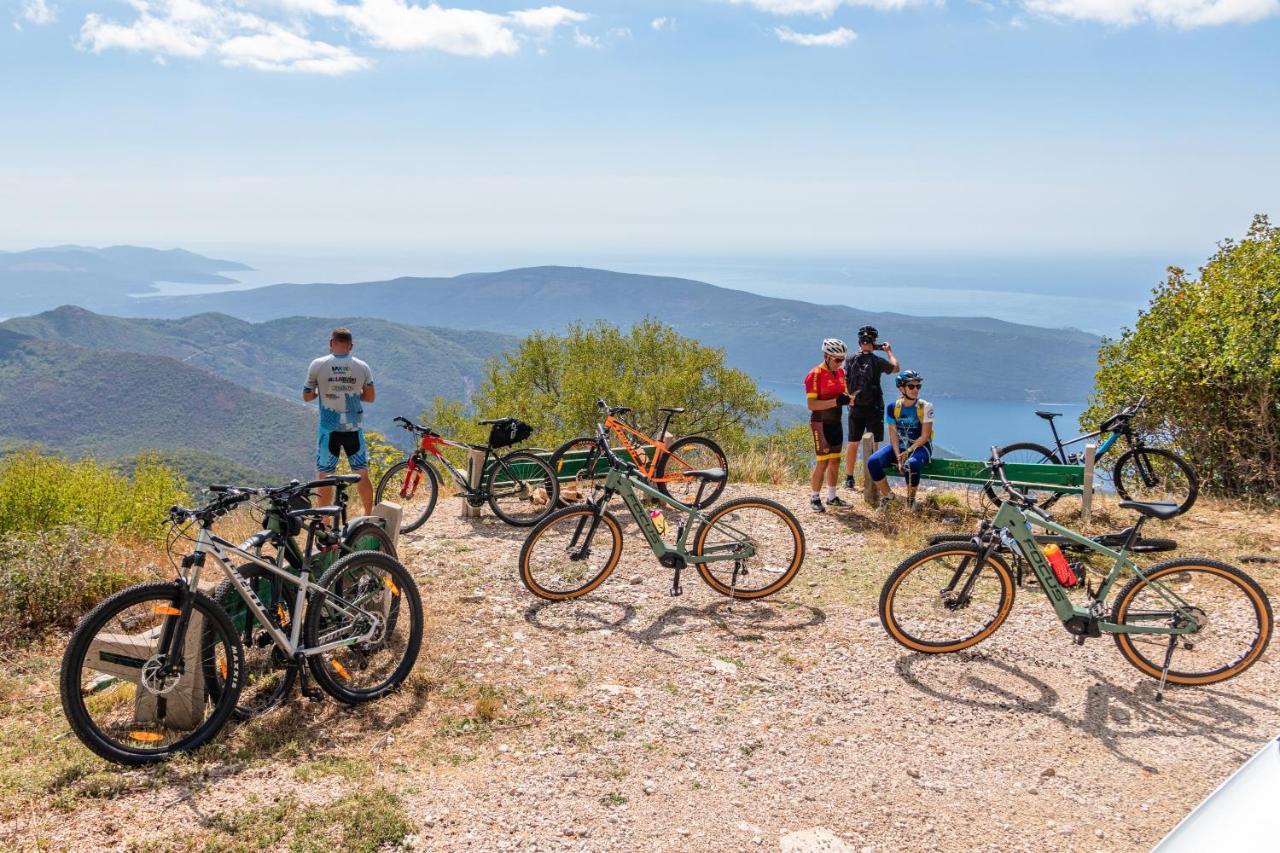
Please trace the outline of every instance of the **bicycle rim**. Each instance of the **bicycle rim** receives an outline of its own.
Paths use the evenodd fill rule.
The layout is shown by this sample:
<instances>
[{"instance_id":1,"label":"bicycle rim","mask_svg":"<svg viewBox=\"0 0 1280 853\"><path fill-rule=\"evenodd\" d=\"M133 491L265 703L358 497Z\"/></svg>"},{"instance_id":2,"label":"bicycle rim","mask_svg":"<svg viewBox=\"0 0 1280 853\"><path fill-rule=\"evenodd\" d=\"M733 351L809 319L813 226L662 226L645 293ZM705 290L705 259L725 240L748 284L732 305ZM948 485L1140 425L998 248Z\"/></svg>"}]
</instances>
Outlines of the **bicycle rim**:
<instances>
[{"instance_id":1,"label":"bicycle rim","mask_svg":"<svg viewBox=\"0 0 1280 853\"><path fill-rule=\"evenodd\" d=\"M296 670L275 644L271 637L240 596L230 579L223 581L215 590L213 598L226 612L244 648L243 684L234 711L236 718L245 719L264 713L280 704L287 696L296 678ZM285 595L277 595L270 575L252 564L237 566L237 571L244 576L265 607L275 627L288 631L290 603ZM220 668L214 667L211 673L208 690L214 695L225 686Z\"/></svg>"},{"instance_id":2,"label":"bicycle rim","mask_svg":"<svg viewBox=\"0 0 1280 853\"><path fill-rule=\"evenodd\" d=\"M686 471L718 468L727 472L728 464L724 452L712 441L702 436L688 436L673 443L667 453L663 454L657 467L655 485L662 492L685 506L694 506L700 490L703 496L696 506L704 507L712 505L725 488L725 481L703 485L702 481L685 476Z\"/></svg>"},{"instance_id":3,"label":"bicycle rim","mask_svg":"<svg viewBox=\"0 0 1280 853\"><path fill-rule=\"evenodd\" d=\"M419 592L408 572L393 557L375 551L355 552L336 562L318 582L330 594L309 603L305 635L306 646L314 647L356 638L363 639L326 652L308 656L308 663L319 685L338 700L354 704L378 698L400 684L414 665L421 643L423 617Z\"/></svg>"},{"instance_id":4,"label":"bicycle rim","mask_svg":"<svg viewBox=\"0 0 1280 853\"><path fill-rule=\"evenodd\" d=\"M1179 505L1181 513L1190 508L1198 492L1198 484L1193 471L1187 463L1173 453L1157 448L1138 448L1125 453L1116 464L1114 471L1115 488L1121 497L1130 500L1149 502L1167 502Z\"/></svg>"},{"instance_id":5,"label":"bicycle rim","mask_svg":"<svg viewBox=\"0 0 1280 853\"><path fill-rule=\"evenodd\" d=\"M153 583L127 589L107 599L81 622L73 635L62 664L61 693L64 712L76 735L96 754L121 764L147 764L176 752L195 748L214 736L232 713L243 679L243 650L226 615L204 595L197 594L183 644L181 673L166 676L159 670L165 661L166 640L175 627L182 594L177 584ZM211 679L220 678L221 689L209 690Z\"/></svg>"},{"instance_id":6,"label":"bicycle rim","mask_svg":"<svg viewBox=\"0 0 1280 853\"><path fill-rule=\"evenodd\" d=\"M550 466L532 453L517 451L496 461L486 480L489 503L495 514L506 523L518 526L530 526L537 523L555 509L559 494L558 482Z\"/></svg>"},{"instance_id":7,"label":"bicycle rim","mask_svg":"<svg viewBox=\"0 0 1280 853\"><path fill-rule=\"evenodd\" d=\"M1132 581L1119 593L1111 619L1119 625L1172 627L1185 623L1189 615L1204 626L1193 633L1182 636L1175 644L1168 675L1169 682L1184 684L1209 684L1239 675L1256 661L1268 645L1272 631L1272 615L1268 601L1256 583L1232 566L1207 560L1188 560L1158 565ZM1121 652L1130 663L1151 677L1160 677L1170 640L1167 634L1115 634Z\"/></svg>"},{"instance_id":8,"label":"bicycle rim","mask_svg":"<svg viewBox=\"0 0 1280 853\"><path fill-rule=\"evenodd\" d=\"M1009 568L997 555L991 553L980 566L981 549L975 545L943 543L911 556L894 570L882 591L880 602L880 618L888 634L907 648L928 653L948 653L971 647L990 636L1008 617L1014 597L1014 584Z\"/></svg>"},{"instance_id":9,"label":"bicycle rim","mask_svg":"<svg viewBox=\"0 0 1280 853\"><path fill-rule=\"evenodd\" d=\"M438 485L434 470L425 465L416 464L411 473L407 459L389 469L379 481L376 496L376 502L390 501L399 505L402 511L400 532L410 533L422 526L433 512L438 495Z\"/></svg>"},{"instance_id":10,"label":"bicycle rim","mask_svg":"<svg viewBox=\"0 0 1280 853\"><path fill-rule=\"evenodd\" d=\"M614 569L622 552L622 531L617 521L610 513L602 512L596 525L596 513L588 507L573 506L554 513L533 530L522 547L520 558L521 579L529 590L543 599L557 601L585 595L600 585Z\"/></svg>"},{"instance_id":11,"label":"bicycle rim","mask_svg":"<svg viewBox=\"0 0 1280 853\"><path fill-rule=\"evenodd\" d=\"M764 499L744 498L725 503L708 516L707 522L699 529L693 548L695 558L700 555L745 553L744 545L748 545L754 553L740 558L695 563L702 577L716 592L736 598L750 599L763 597L779 591L791 582L803 562L805 551L803 534L797 520L782 507Z\"/></svg>"}]
</instances>

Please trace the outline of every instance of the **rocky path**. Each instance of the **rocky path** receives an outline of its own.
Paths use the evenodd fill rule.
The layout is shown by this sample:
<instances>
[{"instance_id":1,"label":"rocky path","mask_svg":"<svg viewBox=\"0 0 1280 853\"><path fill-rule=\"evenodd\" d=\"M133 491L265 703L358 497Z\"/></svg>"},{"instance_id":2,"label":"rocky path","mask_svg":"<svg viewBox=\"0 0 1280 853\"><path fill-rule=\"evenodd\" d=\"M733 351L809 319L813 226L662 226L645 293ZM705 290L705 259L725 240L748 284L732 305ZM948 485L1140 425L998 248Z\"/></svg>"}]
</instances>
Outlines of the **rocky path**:
<instances>
[{"instance_id":1,"label":"rocky path","mask_svg":"<svg viewBox=\"0 0 1280 853\"><path fill-rule=\"evenodd\" d=\"M349 711L298 702L230 733L216 753L172 770L130 772L128 784L112 799L82 799L72 815L26 815L0 825L0 839L42 839L54 846L128 847L146 838L148 820L167 813L175 847L200 844L214 817L249 798L293 794L308 803L377 785L395 791L415 829L406 842L422 849L459 850L1142 850L1156 842L1191 808L1280 728L1280 676L1275 645L1245 677L1216 687L1172 690L1163 704L1154 702L1154 683L1127 664L1107 637L1076 648L1037 589L1021 590L1010 622L973 653L934 657L910 654L887 638L875 615L875 595L888 572L910 549L861 509L815 518L801 494L757 487L733 487L729 495L764 492L792 507L806 528L810 556L793 586L766 603L731 603L688 574L682 598L669 597L670 579L629 524L625 557L612 578L583 602L540 604L519 584L514 565L523 533L489 519L463 521L454 502L445 502L422 532L402 539L402 556L420 580L431 612L426 650L409 690L377 706Z\"/></svg>"}]
</instances>

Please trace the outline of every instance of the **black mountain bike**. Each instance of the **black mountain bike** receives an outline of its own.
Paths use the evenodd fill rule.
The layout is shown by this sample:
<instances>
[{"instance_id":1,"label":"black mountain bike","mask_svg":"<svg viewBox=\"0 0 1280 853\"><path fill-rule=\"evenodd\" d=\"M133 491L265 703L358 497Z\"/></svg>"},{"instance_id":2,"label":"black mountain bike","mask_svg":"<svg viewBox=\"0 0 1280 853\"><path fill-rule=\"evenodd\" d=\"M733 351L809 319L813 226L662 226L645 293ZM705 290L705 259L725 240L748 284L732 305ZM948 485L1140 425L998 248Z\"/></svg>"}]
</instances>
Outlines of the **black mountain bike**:
<instances>
[{"instance_id":1,"label":"black mountain bike","mask_svg":"<svg viewBox=\"0 0 1280 853\"><path fill-rule=\"evenodd\" d=\"M1036 410L1036 415L1048 422L1054 439L1054 449L1032 442L1018 442L998 448L999 459L1012 463L1079 465L1083 462L1084 452L1067 452L1068 447L1107 434L1095 453L1095 460L1100 460L1123 439L1128 449L1121 453L1112 470L1114 487L1122 499L1149 502L1168 502L1178 506L1178 514L1185 513L1194 503L1198 494L1198 479L1193 469L1184 459L1169 450L1147 446L1143 436L1133 427L1132 420L1145 407L1147 399L1144 394L1138 402L1103 422L1098 430L1063 441L1053 421L1062 413ZM1064 493L1030 490L1028 494L1042 507L1048 508L1062 497ZM997 483L989 482L985 487L986 496L998 507L1002 499Z\"/></svg>"},{"instance_id":2,"label":"black mountain bike","mask_svg":"<svg viewBox=\"0 0 1280 853\"><path fill-rule=\"evenodd\" d=\"M514 418L483 420L479 424L492 426L487 445L474 445L445 438L428 427L418 425L406 418L398 417L393 420L404 429L420 437L418 448L406 459L394 465L380 478L376 491L376 502L390 500L401 506L402 514L401 531L407 533L419 529L431 515L437 502L441 476L435 464L441 465L451 476L464 499L473 507L480 507L487 501L497 517L514 526L532 526L550 514L558 502L559 486L554 469L530 450L519 450L500 456L493 451L526 440L533 432L532 427ZM480 485L473 489L468 474L452 464L442 451L444 447L484 452Z\"/></svg>"}]
</instances>

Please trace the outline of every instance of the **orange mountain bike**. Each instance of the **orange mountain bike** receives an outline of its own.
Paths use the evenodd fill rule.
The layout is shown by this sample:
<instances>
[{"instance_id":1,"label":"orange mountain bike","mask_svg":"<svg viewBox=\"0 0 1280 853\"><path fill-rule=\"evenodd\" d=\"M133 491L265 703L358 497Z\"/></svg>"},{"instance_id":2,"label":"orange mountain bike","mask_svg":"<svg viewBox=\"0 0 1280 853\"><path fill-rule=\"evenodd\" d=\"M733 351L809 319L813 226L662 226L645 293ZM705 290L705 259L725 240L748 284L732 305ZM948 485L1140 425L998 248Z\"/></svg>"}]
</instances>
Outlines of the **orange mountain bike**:
<instances>
[{"instance_id":1,"label":"orange mountain bike","mask_svg":"<svg viewBox=\"0 0 1280 853\"><path fill-rule=\"evenodd\" d=\"M662 407L657 410L666 414L657 438L644 434L627 416L633 414L633 408L624 406L610 406L601 398L596 403L605 415L604 426L613 433L618 444L617 450L625 451L634 462L640 475L662 493L686 506L704 508L715 502L724 490L725 479L709 484L699 499L699 488L705 484L701 479L689 476L688 472L719 468L728 474L727 459L722 449L711 439L700 435L685 436L668 444L660 439L667 434L671 419L686 410L678 407ZM563 478L562 471L571 470L581 460L572 480L561 483L561 504L585 503L597 486L602 486L609 471L595 437L581 437L570 440L555 450L550 460L551 468Z\"/></svg>"}]
</instances>

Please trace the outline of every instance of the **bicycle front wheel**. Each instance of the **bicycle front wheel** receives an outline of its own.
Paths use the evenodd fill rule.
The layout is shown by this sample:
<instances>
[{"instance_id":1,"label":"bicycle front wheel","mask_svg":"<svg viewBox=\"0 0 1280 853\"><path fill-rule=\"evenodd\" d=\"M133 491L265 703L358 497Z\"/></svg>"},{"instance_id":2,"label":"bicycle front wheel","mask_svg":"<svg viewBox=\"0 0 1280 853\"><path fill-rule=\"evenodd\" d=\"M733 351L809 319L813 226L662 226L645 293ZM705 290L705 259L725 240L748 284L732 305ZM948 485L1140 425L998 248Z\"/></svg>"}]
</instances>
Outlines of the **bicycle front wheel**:
<instances>
[{"instance_id":1,"label":"bicycle front wheel","mask_svg":"<svg viewBox=\"0 0 1280 853\"><path fill-rule=\"evenodd\" d=\"M341 702L354 704L377 700L401 684L411 671L419 653L423 630L423 613L419 589L407 570L394 557L375 551L358 551L338 560L317 582L326 594L314 596L309 603L304 632L306 647L313 648L344 641L359 640L306 658L312 673L322 689Z\"/></svg>"},{"instance_id":2,"label":"bicycle front wheel","mask_svg":"<svg viewBox=\"0 0 1280 853\"><path fill-rule=\"evenodd\" d=\"M1188 463L1174 453L1163 449L1141 447L1126 451L1117 461L1113 473L1116 490L1123 499L1148 502L1168 502L1179 505L1179 514L1184 513L1193 505L1198 494L1198 478Z\"/></svg>"},{"instance_id":3,"label":"bicycle front wheel","mask_svg":"<svg viewBox=\"0 0 1280 853\"><path fill-rule=\"evenodd\" d=\"M411 472L409 460L405 460L389 468L380 479L376 488L375 503L390 501L399 505L402 511L400 532L407 533L415 531L425 523L433 511L438 497L439 488L438 477L434 469L429 465L415 463Z\"/></svg>"},{"instance_id":4,"label":"bicycle front wheel","mask_svg":"<svg viewBox=\"0 0 1280 853\"><path fill-rule=\"evenodd\" d=\"M1002 461L1015 464L1062 464L1060 460L1051 449L1033 442L1019 442L997 449ZM1046 509L1062 497L1062 493L1030 487L1018 487L1035 500L1038 505ZM988 499L998 508L1006 496L998 480L985 483L984 491Z\"/></svg>"},{"instance_id":5,"label":"bicycle front wheel","mask_svg":"<svg viewBox=\"0 0 1280 853\"><path fill-rule=\"evenodd\" d=\"M599 470L600 454L595 438L579 437L564 443L552 453L549 462L559 481L559 505L566 506L585 503L595 492L597 488L602 488L607 475L607 469Z\"/></svg>"},{"instance_id":6,"label":"bicycle front wheel","mask_svg":"<svg viewBox=\"0 0 1280 853\"><path fill-rule=\"evenodd\" d=\"M182 659L176 673L163 673L169 642L178 621L184 594L177 583L153 582L127 588L106 599L85 617L73 633L61 664L60 689L63 711L76 736L94 753L112 762L127 765L151 764L180 751L193 750L215 736L233 712L243 683L244 650L226 613L203 593L196 592L181 648ZM221 689L208 690L213 678L220 679Z\"/></svg>"},{"instance_id":7,"label":"bicycle front wheel","mask_svg":"<svg viewBox=\"0 0 1280 853\"><path fill-rule=\"evenodd\" d=\"M804 535L797 520L786 508L772 501L761 498L741 498L724 503L709 515L696 534L692 551L699 572L706 583L719 593L737 599L758 599L780 591L793 580L805 557ZM708 562L696 562L698 556L742 554L749 544L752 555Z\"/></svg>"},{"instance_id":8,"label":"bicycle front wheel","mask_svg":"<svg viewBox=\"0 0 1280 853\"><path fill-rule=\"evenodd\" d=\"M670 445L667 453L662 454L656 467L654 484L658 490L685 506L704 508L713 504L723 492L727 481L723 480L703 489L701 500L696 500L703 481L685 476L688 471L718 468L728 472L727 458L721 448L709 438L694 435L681 438Z\"/></svg>"},{"instance_id":9,"label":"bicycle front wheel","mask_svg":"<svg viewBox=\"0 0 1280 853\"><path fill-rule=\"evenodd\" d=\"M544 600L559 601L586 595L600 585L616 567L623 549L622 531L617 519L608 511L597 511L585 506L571 506L553 513L532 530L522 547L519 562L521 579L531 592Z\"/></svg>"},{"instance_id":10,"label":"bicycle front wheel","mask_svg":"<svg viewBox=\"0 0 1280 853\"><path fill-rule=\"evenodd\" d=\"M496 516L512 526L533 526L555 510L559 495L558 480L550 465L530 451L516 451L496 460L486 477L485 486L489 504Z\"/></svg>"},{"instance_id":11,"label":"bicycle front wheel","mask_svg":"<svg viewBox=\"0 0 1280 853\"><path fill-rule=\"evenodd\" d=\"M1158 564L1129 582L1117 596L1111 620L1117 624L1136 627L1177 627L1194 618L1200 629L1176 638L1167 681L1187 685L1211 684L1234 677L1249 668L1264 652L1272 635L1273 619L1271 608L1263 589L1251 578L1231 565L1205 559L1185 559ZM1113 636L1124 658L1152 678L1160 678L1170 643L1171 635L1118 633Z\"/></svg>"},{"instance_id":12,"label":"bicycle front wheel","mask_svg":"<svg viewBox=\"0 0 1280 853\"><path fill-rule=\"evenodd\" d=\"M994 633L1003 623L1011 610L1015 589L1012 573L1002 557L992 552L982 559L983 548L975 544L942 543L912 555L893 571L882 590L879 606L880 619L887 633L900 644L914 651L934 654L956 652L976 645Z\"/></svg>"}]
</instances>

